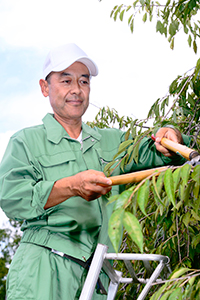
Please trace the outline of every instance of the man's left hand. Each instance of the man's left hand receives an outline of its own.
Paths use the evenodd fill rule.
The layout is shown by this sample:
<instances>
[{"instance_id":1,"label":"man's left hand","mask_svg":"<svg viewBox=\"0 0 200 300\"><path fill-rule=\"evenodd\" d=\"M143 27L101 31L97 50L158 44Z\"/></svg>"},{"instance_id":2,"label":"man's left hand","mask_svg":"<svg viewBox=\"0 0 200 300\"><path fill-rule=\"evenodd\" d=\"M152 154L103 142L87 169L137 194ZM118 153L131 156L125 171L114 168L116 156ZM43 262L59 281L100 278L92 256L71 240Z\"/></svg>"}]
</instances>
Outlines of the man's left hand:
<instances>
[{"instance_id":1,"label":"man's left hand","mask_svg":"<svg viewBox=\"0 0 200 300\"><path fill-rule=\"evenodd\" d=\"M155 145L157 150L161 152L161 153L167 157L170 157L176 154L172 152L166 148L161 145L161 143L160 143L163 137L167 138L173 141L178 143L183 144L183 141L182 136L179 130L170 128L168 127L161 127L157 132L155 138Z\"/></svg>"}]
</instances>

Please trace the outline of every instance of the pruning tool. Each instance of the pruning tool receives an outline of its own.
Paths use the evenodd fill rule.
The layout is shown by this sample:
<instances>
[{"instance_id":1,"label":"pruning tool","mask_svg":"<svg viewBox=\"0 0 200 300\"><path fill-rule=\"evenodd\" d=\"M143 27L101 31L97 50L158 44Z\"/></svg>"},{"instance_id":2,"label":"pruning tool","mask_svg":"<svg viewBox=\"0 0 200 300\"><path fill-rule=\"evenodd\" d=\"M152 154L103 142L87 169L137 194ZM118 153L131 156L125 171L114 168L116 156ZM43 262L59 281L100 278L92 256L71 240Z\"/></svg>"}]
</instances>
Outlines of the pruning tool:
<instances>
[{"instance_id":1,"label":"pruning tool","mask_svg":"<svg viewBox=\"0 0 200 300\"><path fill-rule=\"evenodd\" d=\"M108 177L112 180L112 185L119 185L131 183L136 183L141 181L149 176L154 175L158 176L161 173L171 167L169 166L163 166L165 167L156 168L132 173ZM185 163L192 165L193 167L199 164L200 164L200 154L196 151L186 146L172 141L166 138L162 138L161 143L161 145L170 150L183 157L189 161ZM155 141L155 137L152 134L151 138Z\"/></svg>"},{"instance_id":2,"label":"pruning tool","mask_svg":"<svg viewBox=\"0 0 200 300\"><path fill-rule=\"evenodd\" d=\"M161 143L161 145L170 150L183 157L188 160L187 164L189 164L193 166L200 164L200 154L196 151L186 146L172 141L166 138L162 138Z\"/></svg>"}]
</instances>

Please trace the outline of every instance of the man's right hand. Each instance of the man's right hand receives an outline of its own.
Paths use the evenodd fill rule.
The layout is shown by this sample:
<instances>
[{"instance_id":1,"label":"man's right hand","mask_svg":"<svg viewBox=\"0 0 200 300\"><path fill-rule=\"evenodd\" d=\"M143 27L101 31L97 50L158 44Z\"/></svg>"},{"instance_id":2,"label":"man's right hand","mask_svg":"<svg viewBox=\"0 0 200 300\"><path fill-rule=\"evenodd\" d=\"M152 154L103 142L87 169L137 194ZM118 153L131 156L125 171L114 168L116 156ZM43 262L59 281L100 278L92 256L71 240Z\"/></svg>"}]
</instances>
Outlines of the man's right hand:
<instances>
[{"instance_id":1,"label":"man's right hand","mask_svg":"<svg viewBox=\"0 0 200 300\"><path fill-rule=\"evenodd\" d=\"M75 178L75 184L73 187L76 195L81 196L81 197L88 201L90 201L100 197L102 195L104 195L108 193L111 189L112 181L108 178L105 176L103 172L96 171L94 170L87 170L89 171L84 171L79 173L74 176Z\"/></svg>"},{"instance_id":2,"label":"man's right hand","mask_svg":"<svg viewBox=\"0 0 200 300\"><path fill-rule=\"evenodd\" d=\"M56 205L74 196L79 196L83 198L87 201L91 201L96 199L103 195L107 194L111 190L112 186L112 181L104 175L104 173L99 171L93 170L88 170L76 174L76 175L64 178L61 179L55 182L48 199L44 207L46 209Z\"/></svg>"}]
</instances>

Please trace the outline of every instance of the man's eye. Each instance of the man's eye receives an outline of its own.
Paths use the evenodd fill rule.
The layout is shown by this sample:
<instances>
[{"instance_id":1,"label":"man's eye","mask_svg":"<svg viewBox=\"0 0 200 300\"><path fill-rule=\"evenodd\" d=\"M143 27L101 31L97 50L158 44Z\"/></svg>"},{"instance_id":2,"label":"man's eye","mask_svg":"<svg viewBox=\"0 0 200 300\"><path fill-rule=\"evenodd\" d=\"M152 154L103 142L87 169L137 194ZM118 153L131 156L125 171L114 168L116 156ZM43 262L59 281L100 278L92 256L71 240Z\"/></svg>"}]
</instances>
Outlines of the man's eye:
<instances>
[{"instance_id":1,"label":"man's eye","mask_svg":"<svg viewBox=\"0 0 200 300\"><path fill-rule=\"evenodd\" d=\"M89 81L85 80L81 80L81 83L85 85L88 85L89 83Z\"/></svg>"}]
</instances>

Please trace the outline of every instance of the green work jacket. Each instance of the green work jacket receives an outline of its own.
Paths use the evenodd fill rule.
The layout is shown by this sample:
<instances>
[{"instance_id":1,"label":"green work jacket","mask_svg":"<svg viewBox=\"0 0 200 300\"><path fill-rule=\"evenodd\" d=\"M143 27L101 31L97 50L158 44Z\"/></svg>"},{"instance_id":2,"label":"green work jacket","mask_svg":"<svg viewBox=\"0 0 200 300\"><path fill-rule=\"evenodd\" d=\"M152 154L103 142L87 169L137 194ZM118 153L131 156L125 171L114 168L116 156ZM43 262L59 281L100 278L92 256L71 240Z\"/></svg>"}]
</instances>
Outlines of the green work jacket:
<instances>
[{"instance_id":1,"label":"green work jacket","mask_svg":"<svg viewBox=\"0 0 200 300\"><path fill-rule=\"evenodd\" d=\"M80 197L72 197L61 203L55 206L45 210L44 208L55 181L59 179L77 174L79 172L91 169L103 171L106 164L112 160L113 156L117 153L119 145L124 139L124 132L117 129L108 129L90 128L86 124L82 123L82 143L70 137L64 129L54 118L52 114L47 114L43 120L44 124L24 129L13 135L10 140L0 166L0 204L3 210L9 218L24 221L22 228L23 234L21 242L28 242L49 247L81 259L88 259L98 243L107 244L110 251L113 251L107 232L108 228L108 221L112 212L112 205L108 203L107 197L103 196L93 201L89 202ZM157 152L152 139L144 139L141 144L139 154L139 161L136 165L134 161L126 168L126 172L130 172L169 164L181 164L185 161L175 156L173 161ZM119 194L119 186L113 186L112 191L112 195ZM121 173L119 165L114 171L113 175L117 175ZM185 135L184 140L186 144L190 141Z\"/></svg>"}]
</instances>

